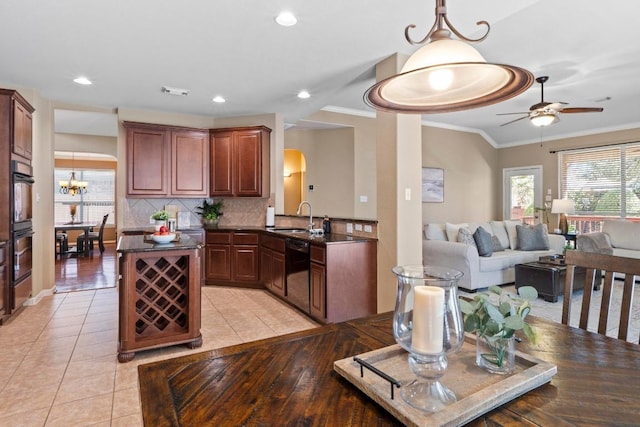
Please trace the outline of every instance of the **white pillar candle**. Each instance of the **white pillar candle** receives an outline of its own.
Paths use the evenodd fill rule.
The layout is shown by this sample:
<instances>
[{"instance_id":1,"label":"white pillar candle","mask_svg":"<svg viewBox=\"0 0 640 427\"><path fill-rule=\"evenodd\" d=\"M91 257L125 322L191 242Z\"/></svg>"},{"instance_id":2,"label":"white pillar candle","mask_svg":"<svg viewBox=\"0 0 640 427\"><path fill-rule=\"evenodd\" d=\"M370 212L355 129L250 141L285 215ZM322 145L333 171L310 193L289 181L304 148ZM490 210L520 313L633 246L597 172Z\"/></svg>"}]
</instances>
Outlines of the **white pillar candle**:
<instances>
[{"instance_id":1,"label":"white pillar candle","mask_svg":"<svg viewBox=\"0 0 640 427\"><path fill-rule=\"evenodd\" d=\"M432 286L416 286L414 289L415 294L413 314L412 348L418 352L431 354L440 353L443 348L444 306L444 289Z\"/></svg>"}]
</instances>

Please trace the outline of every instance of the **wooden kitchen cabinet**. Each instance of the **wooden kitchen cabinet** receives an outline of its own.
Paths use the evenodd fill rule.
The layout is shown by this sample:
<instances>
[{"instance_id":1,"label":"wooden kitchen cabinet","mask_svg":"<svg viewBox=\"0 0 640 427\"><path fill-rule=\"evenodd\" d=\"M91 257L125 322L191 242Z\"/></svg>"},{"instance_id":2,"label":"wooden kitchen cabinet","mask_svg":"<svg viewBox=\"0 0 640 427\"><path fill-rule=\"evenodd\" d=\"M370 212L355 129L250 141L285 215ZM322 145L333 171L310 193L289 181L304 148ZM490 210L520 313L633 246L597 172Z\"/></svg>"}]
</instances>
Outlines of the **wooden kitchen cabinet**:
<instances>
[{"instance_id":1,"label":"wooden kitchen cabinet","mask_svg":"<svg viewBox=\"0 0 640 427\"><path fill-rule=\"evenodd\" d=\"M205 258L206 272L205 283L209 285L223 285L245 287L259 287L259 237L257 232L236 232L220 230L206 230Z\"/></svg>"},{"instance_id":2,"label":"wooden kitchen cabinet","mask_svg":"<svg viewBox=\"0 0 640 427\"><path fill-rule=\"evenodd\" d=\"M208 197L208 134L206 130L183 128L141 123L125 122L124 124L127 129L127 192L128 196L153 197Z\"/></svg>"},{"instance_id":3,"label":"wooden kitchen cabinet","mask_svg":"<svg viewBox=\"0 0 640 427\"><path fill-rule=\"evenodd\" d=\"M260 280L267 289L281 298L285 298L286 294L285 289L285 239L271 235L263 235L261 240L260 255Z\"/></svg>"},{"instance_id":4,"label":"wooden kitchen cabinet","mask_svg":"<svg viewBox=\"0 0 640 427\"><path fill-rule=\"evenodd\" d=\"M20 97L14 97L14 127L13 152L14 153L30 161L32 158L32 114L35 110Z\"/></svg>"},{"instance_id":5,"label":"wooden kitchen cabinet","mask_svg":"<svg viewBox=\"0 0 640 427\"><path fill-rule=\"evenodd\" d=\"M9 279L7 273L6 259L7 251L7 243L7 241L0 242L0 324L9 311L10 311L7 306L7 301L9 301L8 290L9 283Z\"/></svg>"},{"instance_id":6,"label":"wooden kitchen cabinet","mask_svg":"<svg viewBox=\"0 0 640 427\"><path fill-rule=\"evenodd\" d=\"M336 323L373 314L377 312L377 241L342 242L328 244L312 243L310 249L310 315L315 319L323 323Z\"/></svg>"},{"instance_id":7,"label":"wooden kitchen cabinet","mask_svg":"<svg viewBox=\"0 0 640 427\"><path fill-rule=\"evenodd\" d=\"M210 130L210 197L265 197L269 195L269 163L270 129L263 126L252 127L216 129Z\"/></svg>"}]
</instances>

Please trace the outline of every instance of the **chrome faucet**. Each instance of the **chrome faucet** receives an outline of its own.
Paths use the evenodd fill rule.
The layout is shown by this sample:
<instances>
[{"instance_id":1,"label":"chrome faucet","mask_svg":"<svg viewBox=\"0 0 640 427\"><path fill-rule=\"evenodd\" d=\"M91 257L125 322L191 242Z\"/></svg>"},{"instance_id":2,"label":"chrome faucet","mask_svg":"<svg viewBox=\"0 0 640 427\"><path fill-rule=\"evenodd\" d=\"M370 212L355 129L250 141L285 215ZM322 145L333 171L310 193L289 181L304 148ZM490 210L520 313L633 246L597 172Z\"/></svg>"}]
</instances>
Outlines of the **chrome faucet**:
<instances>
[{"instance_id":1,"label":"chrome faucet","mask_svg":"<svg viewBox=\"0 0 640 427\"><path fill-rule=\"evenodd\" d=\"M309 210L309 223L308 227L310 231L313 230L313 226L312 209L310 202L306 201L302 201L299 205L296 214L299 215L301 214L301 210L302 206L306 204L308 206Z\"/></svg>"}]
</instances>

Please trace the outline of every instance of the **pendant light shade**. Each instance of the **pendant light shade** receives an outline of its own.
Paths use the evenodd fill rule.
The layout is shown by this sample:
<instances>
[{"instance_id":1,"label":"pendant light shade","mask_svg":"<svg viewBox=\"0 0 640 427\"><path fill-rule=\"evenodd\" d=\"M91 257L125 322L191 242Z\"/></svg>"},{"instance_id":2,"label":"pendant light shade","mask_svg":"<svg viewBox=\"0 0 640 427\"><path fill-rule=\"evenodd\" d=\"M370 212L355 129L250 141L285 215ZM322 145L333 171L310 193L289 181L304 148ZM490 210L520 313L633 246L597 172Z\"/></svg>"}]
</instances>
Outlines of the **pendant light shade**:
<instances>
[{"instance_id":1,"label":"pendant light shade","mask_svg":"<svg viewBox=\"0 0 640 427\"><path fill-rule=\"evenodd\" d=\"M553 111L546 111L530 116L530 120L533 125L540 127L548 126L559 121L557 114Z\"/></svg>"},{"instance_id":2,"label":"pendant light shade","mask_svg":"<svg viewBox=\"0 0 640 427\"><path fill-rule=\"evenodd\" d=\"M409 58L400 73L377 83L365 93L365 102L374 108L385 111L405 113L441 113L476 108L500 102L520 94L530 87L534 80L533 76L529 71L515 66L487 63L481 54L467 42L481 41L489 34L488 24L483 21L478 23L487 25L487 32L481 39L473 40L464 37L451 25L446 17L446 9L445 0L437 0L436 15L436 22L429 33L420 43L430 39L429 43L422 47ZM442 27L445 21L457 36L466 41L452 39L450 31ZM408 34L409 29L415 27L411 25L404 32L409 43L416 44Z\"/></svg>"}]
</instances>

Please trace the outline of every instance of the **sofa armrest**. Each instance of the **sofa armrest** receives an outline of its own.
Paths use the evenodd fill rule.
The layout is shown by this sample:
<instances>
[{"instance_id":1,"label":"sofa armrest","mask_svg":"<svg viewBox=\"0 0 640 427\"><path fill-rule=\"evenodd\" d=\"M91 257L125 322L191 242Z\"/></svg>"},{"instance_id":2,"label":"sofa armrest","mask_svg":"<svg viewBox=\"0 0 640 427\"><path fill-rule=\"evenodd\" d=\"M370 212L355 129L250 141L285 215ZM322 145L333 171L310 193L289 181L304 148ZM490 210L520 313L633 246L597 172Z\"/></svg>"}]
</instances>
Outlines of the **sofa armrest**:
<instances>
[{"instance_id":1,"label":"sofa armrest","mask_svg":"<svg viewBox=\"0 0 640 427\"><path fill-rule=\"evenodd\" d=\"M566 244L566 240L564 236L563 235L553 234L548 234L549 245L549 249L555 251L557 255L558 254L562 254L564 250L564 248Z\"/></svg>"},{"instance_id":2,"label":"sofa armrest","mask_svg":"<svg viewBox=\"0 0 640 427\"><path fill-rule=\"evenodd\" d=\"M459 285L464 288L471 289L471 284L474 278L479 272L479 257L477 249L475 246L458 242L454 242L435 240L423 240L423 261L424 265L436 265L451 268L462 272L463 276L460 280Z\"/></svg>"},{"instance_id":3,"label":"sofa armrest","mask_svg":"<svg viewBox=\"0 0 640 427\"><path fill-rule=\"evenodd\" d=\"M604 232L591 232L593 233L578 234L576 241L576 248L581 251L608 254L613 254L613 249L609 235Z\"/></svg>"}]
</instances>

